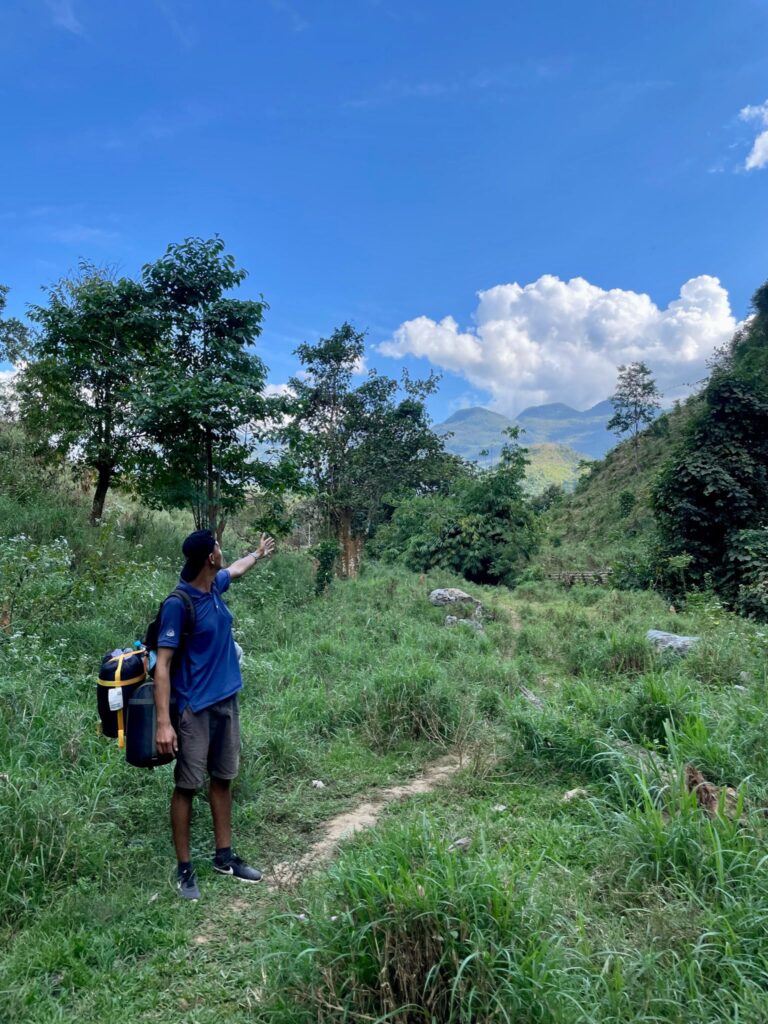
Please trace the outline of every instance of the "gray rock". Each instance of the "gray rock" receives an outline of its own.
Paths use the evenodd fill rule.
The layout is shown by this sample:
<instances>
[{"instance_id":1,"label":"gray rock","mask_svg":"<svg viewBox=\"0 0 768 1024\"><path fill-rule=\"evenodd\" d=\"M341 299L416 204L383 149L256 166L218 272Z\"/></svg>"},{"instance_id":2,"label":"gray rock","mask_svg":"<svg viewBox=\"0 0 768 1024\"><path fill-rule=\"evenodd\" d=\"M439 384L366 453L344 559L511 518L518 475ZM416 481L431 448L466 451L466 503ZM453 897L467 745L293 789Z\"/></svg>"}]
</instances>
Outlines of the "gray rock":
<instances>
[{"instance_id":1,"label":"gray rock","mask_svg":"<svg viewBox=\"0 0 768 1024\"><path fill-rule=\"evenodd\" d=\"M445 625L449 627L458 626L460 625L467 626L476 631L483 631L483 624L476 618L469 619L467 618L461 618L451 615L447 615L445 621Z\"/></svg>"},{"instance_id":2,"label":"gray rock","mask_svg":"<svg viewBox=\"0 0 768 1024\"><path fill-rule=\"evenodd\" d=\"M457 852L466 853L472 844L472 837L462 837L451 843L448 847L448 852Z\"/></svg>"},{"instance_id":3,"label":"gray rock","mask_svg":"<svg viewBox=\"0 0 768 1024\"><path fill-rule=\"evenodd\" d=\"M525 686L520 684L519 689L522 696L540 710L544 709L544 704L540 697L539 697Z\"/></svg>"},{"instance_id":4,"label":"gray rock","mask_svg":"<svg viewBox=\"0 0 768 1024\"><path fill-rule=\"evenodd\" d=\"M456 588L439 588L432 591L429 596L430 602L436 606L443 606L462 603L468 603L476 606L481 604L479 601L463 591Z\"/></svg>"},{"instance_id":5,"label":"gray rock","mask_svg":"<svg viewBox=\"0 0 768 1024\"><path fill-rule=\"evenodd\" d=\"M685 655L698 643L700 638L695 636L682 636L658 630L647 630L646 637L657 652L669 650L678 655Z\"/></svg>"}]
</instances>

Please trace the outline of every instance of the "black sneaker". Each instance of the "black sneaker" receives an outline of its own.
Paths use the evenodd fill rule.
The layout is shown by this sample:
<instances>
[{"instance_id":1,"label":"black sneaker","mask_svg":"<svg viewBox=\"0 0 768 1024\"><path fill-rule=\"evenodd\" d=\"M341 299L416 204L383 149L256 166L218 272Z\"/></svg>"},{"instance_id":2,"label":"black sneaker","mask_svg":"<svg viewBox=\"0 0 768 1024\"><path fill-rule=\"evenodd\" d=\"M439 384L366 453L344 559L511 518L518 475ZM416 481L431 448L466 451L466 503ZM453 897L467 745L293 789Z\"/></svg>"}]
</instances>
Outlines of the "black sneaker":
<instances>
[{"instance_id":1,"label":"black sneaker","mask_svg":"<svg viewBox=\"0 0 768 1024\"><path fill-rule=\"evenodd\" d=\"M200 891L197 883L195 874L193 868L189 868L177 873L177 880L176 887L179 894L182 898L192 901L196 901L200 899Z\"/></svg>"},{"instance_id":2,"label":"black sneaker","mask_svg":"<svg viewBox=\"0 0 768 1024\"><path fill-rule=\"evenodd\" d=\"M219 873L232 876L242 881L254 883L262 880L262 873L258 870L248 865L238 856L232 854L226 860L220 861L215 858L213 864L214 870Z\"/></svg>"}]
</instances>

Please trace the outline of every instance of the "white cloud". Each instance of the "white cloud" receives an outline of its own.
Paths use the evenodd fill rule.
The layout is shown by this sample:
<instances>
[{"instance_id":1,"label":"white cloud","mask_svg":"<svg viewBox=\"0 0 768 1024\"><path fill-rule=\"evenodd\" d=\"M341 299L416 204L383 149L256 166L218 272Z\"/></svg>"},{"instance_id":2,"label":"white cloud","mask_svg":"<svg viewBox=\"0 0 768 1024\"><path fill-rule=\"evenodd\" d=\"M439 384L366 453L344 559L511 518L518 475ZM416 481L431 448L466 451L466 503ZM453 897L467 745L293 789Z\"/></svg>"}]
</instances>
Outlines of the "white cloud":
<instances>
[{"instance_id":1,"label":"white cloud","mask_svg":"<svg viewBox=\"0 0 768 1024\"><path fill-rule=\"evenodd\" d=\"M74 11L72 0L45 0L46 5L50 11L54 25L74 34L83 34L83 28Z\"/></svg>"},{"instance_id":2,"label":"white cloud","mask_svg":"<svg viewBox=\"0 0 768 1024\"><path fill-rule=\"evenodd\" d=\"M765 130L759 133L755 139L751 150L744 165L747 170L761 169L768 166L768 99L763 104L756 106L751 105L743 108L740 112L739 116L742 121L757 121Z\"/></svg>"},{"instance_id":3,"label":"white cloud","mask_svg":"<svg viewBox=\"0 0 768 1024\"><path fill-rule=\"evenodd\" d=\"M618 364L641 360L647 362L663 391L674 389L679 397L681 384L692 384L706 374L706 361L716 347L729 340L736 328L727 293L717 278L705 274L687 281L666 309L659 309L648 295L620 289L604 290L579 277L566 281L546 274L529 285L503 284L478 293L479 302L474 318L476 326L463 331L451 315L438 322L423 316L402 323L391 339L378 346L378 352L397 359L409 354L426 358L437 367L462 375L470 384L491 394L493 407L512 415L528 405L559 401L584 409L607 397L614 389Z\"/></svg>"},{"instance_id":4,"label":"white cloud","mask_svg":"<svg viewBox=\"0 0 768 1024\"><path fill-rule=\"evenodd\" d=\"M283 396L294 396L295 392L293 390L287 383L282 383L278 384L267 384L264 389L263 393L266 397Z\"/></svg>"}]
</instances>

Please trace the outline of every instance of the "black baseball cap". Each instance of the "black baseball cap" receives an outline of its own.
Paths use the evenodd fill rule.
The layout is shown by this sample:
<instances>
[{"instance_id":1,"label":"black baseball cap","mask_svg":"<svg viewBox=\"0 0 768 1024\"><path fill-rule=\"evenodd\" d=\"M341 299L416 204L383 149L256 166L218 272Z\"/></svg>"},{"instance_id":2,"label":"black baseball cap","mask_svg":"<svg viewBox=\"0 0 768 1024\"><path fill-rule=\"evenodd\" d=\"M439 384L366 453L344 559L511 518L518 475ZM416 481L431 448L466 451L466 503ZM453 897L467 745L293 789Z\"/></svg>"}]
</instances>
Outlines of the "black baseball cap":
<instances>
[{"instance_id":1,"label":"black baseball cap","mask_svg":"<svg viewBox=\"0 0 768 1024\"><path fill-rule=\"evenodd\" d=\"M182 552L186 559L185 564L181 572L181 579L189 582L197 577L216 544L216 539L211 531L206 529L195 531L186 537L182 546Z\"/></svg>"}]
</instances>

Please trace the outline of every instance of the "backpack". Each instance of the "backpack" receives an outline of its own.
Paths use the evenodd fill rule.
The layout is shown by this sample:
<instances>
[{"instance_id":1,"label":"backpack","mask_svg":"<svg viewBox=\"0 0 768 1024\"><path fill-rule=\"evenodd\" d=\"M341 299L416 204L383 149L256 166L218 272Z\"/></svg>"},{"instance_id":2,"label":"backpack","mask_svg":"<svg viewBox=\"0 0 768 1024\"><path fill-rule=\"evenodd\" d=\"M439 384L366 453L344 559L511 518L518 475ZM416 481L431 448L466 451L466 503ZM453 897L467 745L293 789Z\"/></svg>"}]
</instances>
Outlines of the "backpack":
<instances>
[{"instance_id":1,"label":"backpack","mask_svg":"<svg viewBox=\"0 0 768 1024\"><path fill-rule=\"evenodd\" d=\"M171 664L171 670L175 669L178 665L186 648L189 637L194 631L196 623L195 609L190 596L181 587L177 587L159 606L156 616L148 625L143 642L143 646L150 654L150 662L147 672L153 678L156 656L162 611L166 602L174 597L180 600L184 608L184 624L179 644L174 653ZM155 654L155 658L151 658L151 654Z\"/></svg>"},{"instance_id":2,"label":"backpack","mask_svg":"<svg viewBox=\"0 0 768 1024\"><path fill-rule=\"evenodd\" d=\"M184 622L179 645L174 654L171 664L172 669L178 665L186 650L188 640L195 627L195 611L190 596L178 586L161 604L155 617L148 625L143 643L137 641L133 648L117 649L103 656L97 686L97 702L103 735L118 739L118 747L126 750L126 758L130 764L141 767L151 767L171 761L174 756L158 756L155 745L156 717L152 679L156 662L157 643L163 606L168 599L177 598L184 606ZM171 719L176 728L176 700L171 694Z\"/></svg>"}]
</instances>

